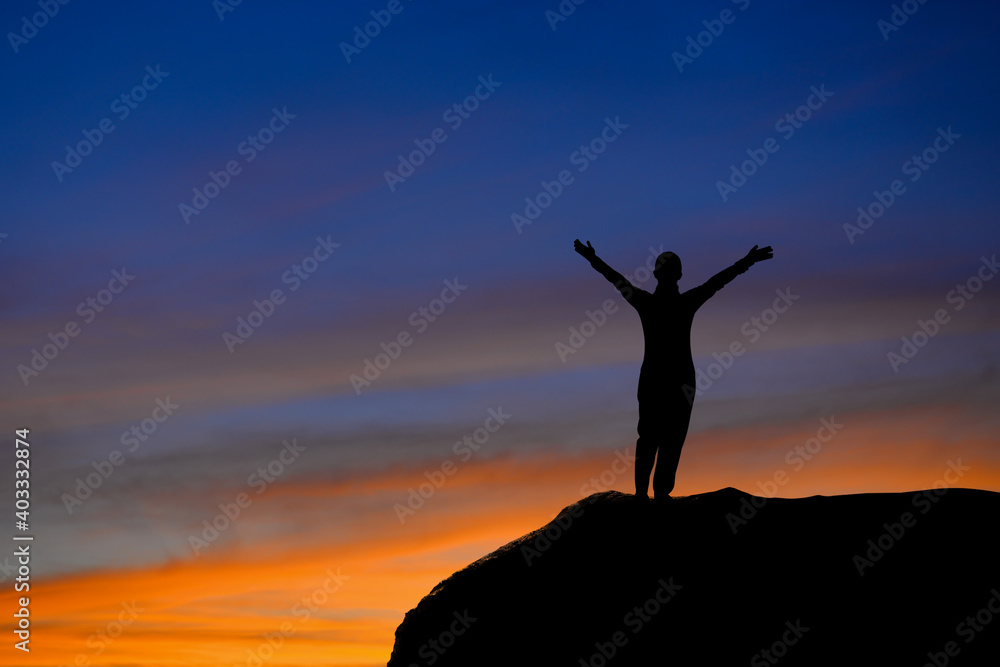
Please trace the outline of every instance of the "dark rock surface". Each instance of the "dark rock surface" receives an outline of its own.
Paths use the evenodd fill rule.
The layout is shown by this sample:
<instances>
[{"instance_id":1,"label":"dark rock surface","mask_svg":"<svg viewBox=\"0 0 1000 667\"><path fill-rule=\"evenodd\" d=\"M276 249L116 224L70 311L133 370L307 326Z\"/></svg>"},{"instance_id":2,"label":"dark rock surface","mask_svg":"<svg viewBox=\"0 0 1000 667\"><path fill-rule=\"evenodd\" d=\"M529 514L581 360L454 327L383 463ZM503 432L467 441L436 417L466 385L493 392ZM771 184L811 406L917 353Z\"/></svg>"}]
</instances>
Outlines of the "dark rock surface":
<instances>
[{"instance_id":1,"label":"dark rock surface","mask_svg":"<svg viewBox=\"0 0 1000 667\"><path fill-rule=\"evenodd\" d=\"M447 578L408 613L398 629L389 667L431 666L682 665L1000 665L1000 493L963 489L766 500L729 488L715 492L663 501L642 502L620 492L597 493L566 508L547 526L521 537Z\"/></svg>"}]
</instances>

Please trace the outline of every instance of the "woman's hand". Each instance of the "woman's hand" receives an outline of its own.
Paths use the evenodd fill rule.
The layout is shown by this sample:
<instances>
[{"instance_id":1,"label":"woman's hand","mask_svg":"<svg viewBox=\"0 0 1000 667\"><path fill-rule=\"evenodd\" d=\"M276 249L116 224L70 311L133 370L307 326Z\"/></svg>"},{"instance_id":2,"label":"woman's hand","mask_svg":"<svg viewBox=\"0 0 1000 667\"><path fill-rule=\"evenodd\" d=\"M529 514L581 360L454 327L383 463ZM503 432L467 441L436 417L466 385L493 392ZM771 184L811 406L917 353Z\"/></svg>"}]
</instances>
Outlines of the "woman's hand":
<instances>
[{"instance_id":1,"label":"woman's hand","mask_svg":"<svg viewBox=\"0 0 1000 667\"><path fill-rule=\"evenodd\" d=\"M756 244L747 254L744 259L748 260L752 264L761 261L773 258L773 252L771 246L767 246L763 248L759 249Z\"/></svg>"},{"instance_id":2,"label":"woman's hand","mask_svg":"<svg viewBox=\"0 0 1000 667\"><path fill-rule=\"evenodd\" d=\"M596 251L588 240L586 245L582 244L578 238L574 243L575 250L582 256L589 260L596 256Z\"/></svg>"}]
</instances>

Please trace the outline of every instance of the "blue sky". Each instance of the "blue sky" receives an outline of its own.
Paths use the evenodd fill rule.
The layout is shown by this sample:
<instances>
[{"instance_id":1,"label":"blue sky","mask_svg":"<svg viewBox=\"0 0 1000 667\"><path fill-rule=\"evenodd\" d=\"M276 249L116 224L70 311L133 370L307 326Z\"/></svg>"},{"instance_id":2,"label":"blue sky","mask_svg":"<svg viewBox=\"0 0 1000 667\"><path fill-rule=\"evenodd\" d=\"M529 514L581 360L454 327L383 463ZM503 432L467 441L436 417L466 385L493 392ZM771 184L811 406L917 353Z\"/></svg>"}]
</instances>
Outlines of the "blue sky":
<instances>
[{"instance_id":1,"label":"blue sky","mask_svg":"<svg viewBox=\"0 0 1000 667\"><path fill-rule=\"evenodd\" d=\"M775 290L789 289L802 297L700 400L691 430L761 426L767 434L834 410L872 413L962 406L970 434L988 431L996 381L999 282L990 282L959 312L946 297L1000 250L997 191L997 5L983 2L926 3L885 40L877 24L892 14L891 3L719 3L690 5L585 2L553 30L546 15L558 2L410 2L348 63L340 47L386 3L241 3L220 19L210 1L66 5L16 51L9 42L0 74L6 100L0 162L0 272L4 424L37 428L50 445L37 455L46 472L40 497L54 540L70 540L87 531L64 511L61 495L167 395L182 405L105 492L132 502L162 492L192 504L227 479L237 463L263 456L292 432L325 444L313 471L330 477L423 464L498 404L517 412L520 424L496 450L516 459L550 451L602 450L634 438L635 380L643 349L638 319L624 304L580 351L563 362L554 347L616 292L573 251L573 239L591 240L602 258L626 274L643 265L652 249L676 250L685 264L681 288L693 287L744 255L753 244L772 245L775 255L719 293L696 318L692 346L702 371L773 303ZM885 357L940 307L954 317L913 361L894 371ZM403 331L414 335L412 345L358 396L349 379ZM233 353L222 338L276 288L288 299ZM898 178L907 189L853 244L843 229ZM565 169L574 179L531 224L518 230L510 219ZM81 332L27 384L18 369L71 321ZM390 189L384 175L441 127L448 136L405 181ZM241 170L187 223L178 209L232 160ZM340 245L294 293L281 276L315 251L318 237ZM773 138L780 147L724 200L716 184ZM408 318L439 296L447 279L468 286L423 333ZM76 306L99 293L122 268L137 277L85 324ZM106 117L116 125L69 174L52 168ZM725 9L735 18L682 71L674 60ZM914 182L902 167L949 128L957 137ZM124 528L113 548L96 547L85 563L52 556L52 572L88 568L130 544ZM474 94L482 76L498 84L455 129L444 114ZM830 93L790 137L775 126L820 89ZM290 116L250 162L239 145L268 125L276 109ZM599 137L609 121L622 130L582 172L572 155ZM149 80L147 67L166 73L122 119L113 101ZM0 11L4 32L15 32L38 5L15 1ZM993 445L974 449L986 462L997 456ZM167 521L157 531L185 530Z\"/></svg>"}]
</instances>

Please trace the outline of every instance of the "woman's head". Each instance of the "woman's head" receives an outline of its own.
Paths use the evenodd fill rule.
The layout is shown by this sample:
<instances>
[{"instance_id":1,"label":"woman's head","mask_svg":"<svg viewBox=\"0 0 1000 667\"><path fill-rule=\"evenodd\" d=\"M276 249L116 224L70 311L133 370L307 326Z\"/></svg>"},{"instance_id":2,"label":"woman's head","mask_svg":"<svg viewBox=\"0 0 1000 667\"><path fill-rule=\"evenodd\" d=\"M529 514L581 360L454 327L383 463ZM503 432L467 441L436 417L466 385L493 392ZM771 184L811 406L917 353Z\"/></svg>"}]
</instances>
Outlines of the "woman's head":
<instances>
[{"instance_id":1,"label":"woman's head","mask_svg":"<svg viewBox=\"0 0 1000 667\"><path fill-rule=\"evenodd\" d=\"M682 275L681 261L675 253L671 252L664 252L657 257L656 264L653 273L659 282L677 282Z\"/></svg>"}]
</instances>

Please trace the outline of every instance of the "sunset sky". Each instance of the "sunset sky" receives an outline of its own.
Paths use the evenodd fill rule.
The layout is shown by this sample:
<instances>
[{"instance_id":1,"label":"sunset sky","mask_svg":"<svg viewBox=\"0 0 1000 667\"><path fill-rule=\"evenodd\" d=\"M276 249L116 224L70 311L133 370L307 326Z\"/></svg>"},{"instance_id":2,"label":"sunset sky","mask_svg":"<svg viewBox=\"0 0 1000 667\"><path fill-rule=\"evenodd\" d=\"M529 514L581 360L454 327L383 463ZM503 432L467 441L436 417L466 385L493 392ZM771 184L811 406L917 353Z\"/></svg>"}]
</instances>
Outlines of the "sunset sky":
<instances>
[{"instance_id":1,"label":"sunset sky","mask_svg":"<svg viewBox=\"0 0 1000 667\"><path fill-rule=\"evenodd\" d=\"M926 2L894 16L892 2L776 3L740 0L698 4L472 0L279 3L190 0L168 3L13 2L0 9L4 106L0 169L0 405L11 471L15 429L31 429L31 653L15 650L9 624L16 605L14 547L0 551L3 665L342 665L385 665L402 615L450 573L543 524L580 497L609 488L631 493L642 332L637 314L573 249L573 239L590 240L601 257L647 291L656 285L645 269L665 249L682 257L681 290L696 286L758 245L772 245L775 259L753 267L709 301L696 316L691 341L701 383L674 493L685 496L731 486L753 494L791 497L930 489L961 465L960 486L1000 491L1000 224L997 105L1000 6L984 2ZM3 508L14 508L14 474L0 477Z\"/></svg>"}]
</instances>

